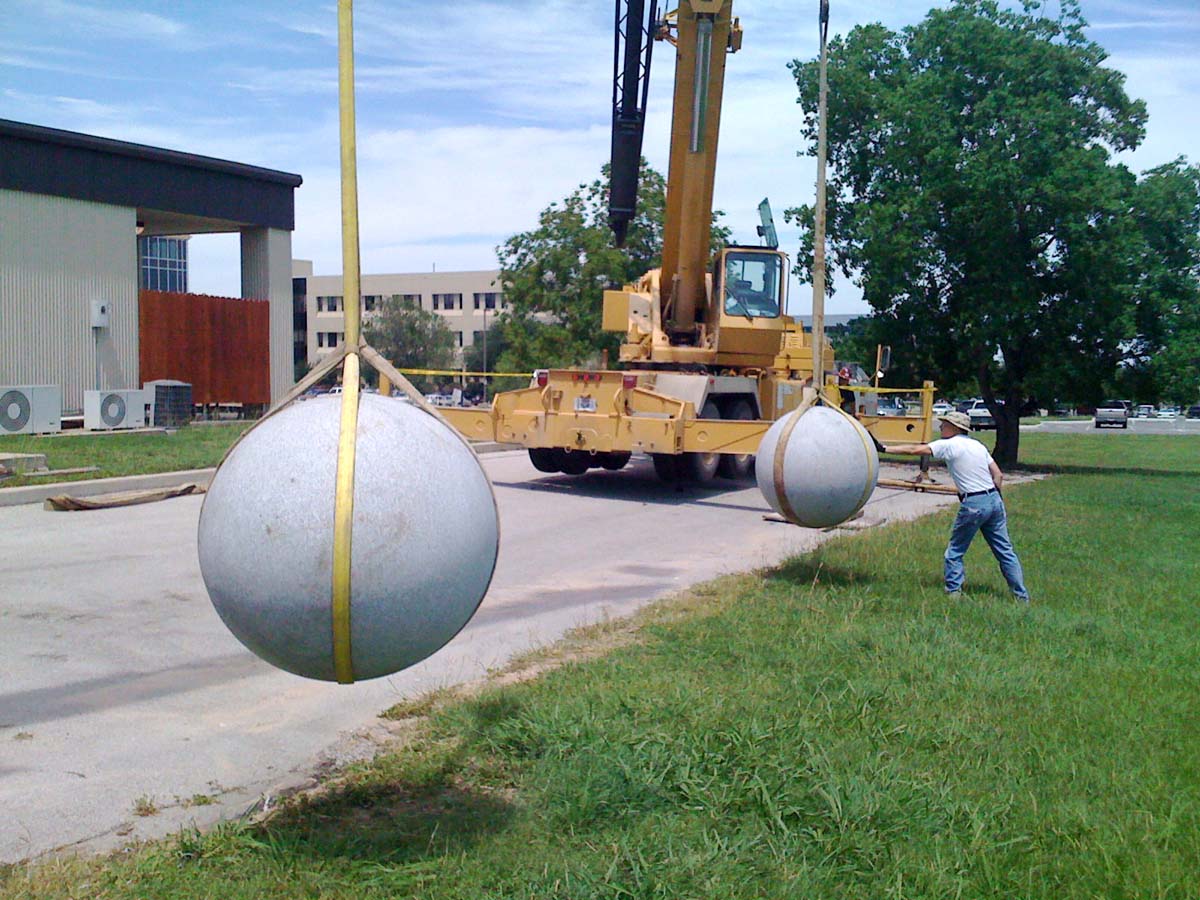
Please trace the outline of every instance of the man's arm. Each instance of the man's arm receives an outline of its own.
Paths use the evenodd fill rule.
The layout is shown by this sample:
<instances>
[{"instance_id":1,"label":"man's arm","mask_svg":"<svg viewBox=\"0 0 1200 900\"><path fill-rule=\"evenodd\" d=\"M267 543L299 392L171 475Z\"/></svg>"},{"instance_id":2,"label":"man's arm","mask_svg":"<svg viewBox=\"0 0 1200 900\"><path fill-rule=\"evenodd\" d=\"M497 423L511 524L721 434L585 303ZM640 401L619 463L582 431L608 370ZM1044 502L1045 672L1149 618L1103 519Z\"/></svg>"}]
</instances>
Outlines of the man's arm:
<instances>
[{"instance_id":1,"label":"man's arm","mask_svg":"<svg viewBox=\"0 0 1200 900\"><path fill-rule=\"evenodd\" d=\"M989 460L989 470L994 484L997 491L1002 491L1003 476L1002 472L994 460Z\"/></svg>"},{"instance_id":2,"label":"man's arm","mask_svg":"<svg viewBox=\"0 0 1200 900\"><path fill-rule=\"evenodd\" d=\"M891 444L883 445L886 453L909 454L923 456L933 456L933 450L929 444L921 443L917 444Z\"/></svg>"}]
</instances>

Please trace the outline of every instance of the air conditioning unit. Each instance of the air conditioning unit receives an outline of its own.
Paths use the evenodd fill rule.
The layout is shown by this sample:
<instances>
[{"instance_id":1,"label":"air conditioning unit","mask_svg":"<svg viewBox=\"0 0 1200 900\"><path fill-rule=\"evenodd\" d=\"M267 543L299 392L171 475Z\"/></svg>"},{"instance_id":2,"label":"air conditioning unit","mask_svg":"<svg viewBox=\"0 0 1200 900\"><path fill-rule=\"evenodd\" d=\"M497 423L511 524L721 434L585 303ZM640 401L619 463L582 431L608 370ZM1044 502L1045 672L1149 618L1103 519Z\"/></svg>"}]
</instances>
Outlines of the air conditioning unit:
<instances>
[{"instance_id":1,"label":"air conditioning unit","mask_svg":"<svg viewBox=\"0 0 1200 900\"><path fill-rule=\"evenodd\" d=\"M59 432L61 428L62 396L61 386L55 385L28 385L24 386L0 386L0 434L27 434Z\"/></svg>"},{"instance_id":2,"label":"air conditioning unit","mask_svg":"<svg viewBox=\"0 0 1200 900\"><path fill-rule=\"evenodd\" d=\"M108 430L144 427L147 423L146 410L148 403L146 392L140 389L126 389L122 390L84 391L84 427L88 430Z\"/></svg>"},{"instance_id":3,"label":"air conditioning unit","mask_svg":"<svg viewBox=\"0 0 1200 900\"><path fill-rule=\"evenodd\" d=\"M146 399L151 407L149 423L157 427L182 427L190 423L194 415L192 399L192 385L178 380L162 379L144 382L143 388L146 393Z\"/></svg>"}]
</instances>

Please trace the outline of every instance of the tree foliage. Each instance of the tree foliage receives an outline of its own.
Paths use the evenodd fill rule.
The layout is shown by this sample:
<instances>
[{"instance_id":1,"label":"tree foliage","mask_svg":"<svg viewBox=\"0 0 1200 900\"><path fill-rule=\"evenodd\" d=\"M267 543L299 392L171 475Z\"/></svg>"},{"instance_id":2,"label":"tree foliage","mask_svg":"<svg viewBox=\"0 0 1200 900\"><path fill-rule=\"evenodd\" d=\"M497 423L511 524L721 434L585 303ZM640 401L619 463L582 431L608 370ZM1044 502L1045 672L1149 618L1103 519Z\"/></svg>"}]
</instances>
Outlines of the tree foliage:
<instances>
[{"instance_id":1,"label":"tree foliage","mask_svg":"<svg viewBox=\"0 0 1200 900\"><path fill-rule=\"evenodd\" d=\"M873 23L830 43L828 141L831 168L828 219L832 261L860 284L898 361L933 376L944 390L975 382L998 422L997 460L1006 465L1017 460L1019 411L1028 397L1098 396L1137 333L1147 258L1145 230L1134 211L1144 194L1134 176L1109 155L1138 145L1147 119L1144 104L1126 96L1123 74L1104 66L1105 51L1083 35L1085 24L1075 0L1062 0L1057 17L1049 17L1031 0L1020 10L1003 9L992 0L958 0L898 34ZM809 139L816 140L817 61L793 62ZM811 224L812 208L789 210L790 219Z\"/></svg>"},{"instance_id":2,"label":"tree foliage","mask_svg":"<svg viewBox=\"0 0 1200 900\"><path fill-rule=\"evenodd\" d=\"M397 368L434 369L453 369L456 363L457 343L454 333L439 315L408 303L396 295L385 300L376 312L364 318L364 337Z\"/></svg>"},{"instance_id":3,"label":"tree foliage","mask_svg":"<svg viewBox=\"0 0 1200 900\"><path fill-rule=\"evenodd\" d=\"M665 179L642 159L637 214L629 227L624 248L615 248L607 220L608 166L604 167L600 178L575 190L563 201L553 203L539 215L537 228L513 236L497 249L507 310L502 320L507 347L497 361L505 368L513 371L599 362L602 351L609 350L610 361L615 361L622 335L601 330L603 290L631 282L661 264L666 190ZM728 238L728 230L713 224L714 246Z\"/></svg>"},{"instance_id":4,"label":"tree foliage","mask_svg":"<svg viewBox=\"0 0 1200 900\"><path fill-rule=\"evenodd\" d=\"M1165 399L1179 405L1200 403L1200 167L1187 165L1181 158L1147 172L1139 182L1136 209L1144 242L1138 297L1137 339L1131 350L1130 376L1141 388L1134 396L1149 400Z\"/></svg>"},{"instance_id":5,"label":"tree foliage","mask_svg":"<svg viewBox=\"0 0 1200 900\"><path fill-rule=\"evenodd\" d=\"M486 340L483 331L479 333L474 343L463 351L463 364L469 372L495 371L502 368L496 364L509 347L505 326L501 318L498 316L489 322L486 331Z\"/></svg>"}]
</instances>

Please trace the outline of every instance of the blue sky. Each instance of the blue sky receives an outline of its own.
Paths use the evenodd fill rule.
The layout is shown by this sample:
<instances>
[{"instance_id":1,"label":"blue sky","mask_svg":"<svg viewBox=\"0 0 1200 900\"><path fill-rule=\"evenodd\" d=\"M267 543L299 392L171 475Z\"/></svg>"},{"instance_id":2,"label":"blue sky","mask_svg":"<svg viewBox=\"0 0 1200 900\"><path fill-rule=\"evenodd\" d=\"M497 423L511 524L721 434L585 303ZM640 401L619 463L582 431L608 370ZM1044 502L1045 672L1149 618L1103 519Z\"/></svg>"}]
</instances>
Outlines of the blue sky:
<instances>
[{"instance_id":1,"label":"blue sky","mask_svg":"<svg viewBox=\"0 0 1200 900\"><path fill-rule=\"evenodd\" d=\"M395 272L493 268L496 248L507 236L534 226L539 211L597 175L609 149L613 4L538 0L462 0L452 3L360 1L355 5L359 171L363 272ZM312 0L105 3L98 0L0 0L0 117L229 159L301 174L293 255L313 260L318 275L340 272L335 3ZM737 239L753 241L757 201L769 196L780 225L784 207L811 200L815 173L812 158L797 156L801 119L787 62L816 55L816 3L745 0L734 5L745 30L744 50L729 59L716 199ZM1138 172L1181 155L1200 162L1200 0L1082 0L1090 36L1110 52L1109 65L1127 74L1127 91L1149 103L1147 140L1123 160ZM237 237L215 236L192 241L191 289L226 294L238 293ZM657 44L644 155L666 172L672 48ZM832 0L832 31L875 20L897 29L920 20L932 3ZM853 286L840 283L829 312L855 312L865 308ZM810 289L793 284L791 310L807 313ZM795 249L796 233L781 227L784 249Z\"/></svg>"}]
</instances>

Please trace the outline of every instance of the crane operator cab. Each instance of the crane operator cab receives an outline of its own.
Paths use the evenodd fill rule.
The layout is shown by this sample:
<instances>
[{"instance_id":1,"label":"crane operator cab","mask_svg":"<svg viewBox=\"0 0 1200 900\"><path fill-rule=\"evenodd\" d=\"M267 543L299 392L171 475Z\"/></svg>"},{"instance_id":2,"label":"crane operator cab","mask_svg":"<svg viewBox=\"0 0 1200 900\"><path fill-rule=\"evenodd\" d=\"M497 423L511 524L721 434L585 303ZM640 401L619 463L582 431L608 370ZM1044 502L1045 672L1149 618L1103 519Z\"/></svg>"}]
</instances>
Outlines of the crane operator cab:
<instances>
[{"instance_id":1,"label":"crane operator cab","mask_svg":"<svg viewBox=\"0 0 1200 900\"><path fill-rule=\"evenodd\" d=\"M787 254L774 249L761 247L730 246L723 249L716 261L714 275L719 285L719 346L716 362L728 365L770 365L780 348L782 332L787 331L792 322L785 314L788 265Z\"/></svg>"},{"instance_id":2,"label":"crane operator cab","mask_svg":"<svg viewBox=\"0 0 1200 900\"><path fill-rule=\"evenodd\" d=\"M728 249L724 253L724 311L727 315L751 318L774 318L779 317L782 305L781 288L784 283L783 257L774 251L765 253L760 250Z\"/></svg>"}]
</instances>

